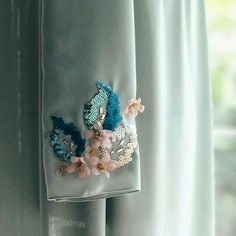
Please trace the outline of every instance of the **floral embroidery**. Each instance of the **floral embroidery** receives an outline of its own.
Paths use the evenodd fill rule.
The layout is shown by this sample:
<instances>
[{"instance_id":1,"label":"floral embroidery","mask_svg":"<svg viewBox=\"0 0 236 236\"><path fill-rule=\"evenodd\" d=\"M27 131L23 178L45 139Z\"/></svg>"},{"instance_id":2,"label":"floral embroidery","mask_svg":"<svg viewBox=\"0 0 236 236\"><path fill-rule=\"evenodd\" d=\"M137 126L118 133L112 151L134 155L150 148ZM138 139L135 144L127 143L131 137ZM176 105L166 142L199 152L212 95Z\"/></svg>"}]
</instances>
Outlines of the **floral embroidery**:
<instances>
[{"instance_id":1,"label":"floral embroidery","mask_svg":"<svg viewBox=\"0 0 236 236\"><path fill-rule=\"evenodd\" d=\"M107 148L110 149L111 147L111 140L109 138L111 137L112 131L108 130L103 130L102 126L100 122L101 121L97 121L97 122L92 131L90 130L86 132L86 137L89 141L92 147L97 148L102 145Z\"/></svg>"},{"instance_id":2,"label":"floral embroidery","mask_svg":"<svg viewBox=\"0 0 236 236\"><path fill-rule=\"evenodd\" d=\"M109 172L114 170L116 168L116 164L109 158L111 157L107 157L105 158L96 160L98 161L96 162L95 162L93 167L92 170L92 174L95 175L105 174L108 177L106 178L110 178L110 174Z\"/></svg>"},{"instance_id":3,"label":"floral embroidery","mask_svg":"<svg viewBox=\"0 0 236 236\"><path fill-rule=\"evenodd\" d=\"M132 161L134 151L137 145L137 136L135 131L129 126L125 126L122 123L122 116L120 110L120 100L118 95L113 91L111 87L99 81L96 84L98 91L92 99L88 103L84 105L84 123L88 129L83 136L73 123L65 123L61 117L52 116L53 125L53 129L50 136L50 143L56 155L60 160L61 162L57 165L56 172L63 175L75 173L80 180L87 176L92 175L96 176L105 174L104 175L109 178L112 171L125 165ZM141 98L137 99L131 99L128 103L128 105L123 114L130 114L136 117L139 112L144 112L144 107L141 103Z\"/></svg>"},{"instance_id":4,"label":"floral embroidery","mask_svg":"<svg viewBox=\"0 0 236 236\"><path fill-rule=\"evenodd\" d=\"M66 173L72 173L76 172L78 177L81 179L82 179L86 176L90 175L90 170L86 162L85 162L83 157L75 157L71 159L72 164L71 165L67 167L66 171L68 172Z\"/></svg>"},{"instance_id":5,"label":"floral embroidery","mask_svg":"<svg viewBox=\"0 0 236 236\"><path fill-rule=\"evenodd\" d=\"M141 98L138 98L137 100L133 98L128 101L128 105L124 111L124 113L123 111L124 115L129 114L133 115L135 118L138 114L138 112L142 113L143 112L145 108L144 105L141 104Z\"/></svg>"},{"instance_id":6,"label":"floral embroidery","mask_svg":"<svg viewBox=\"0 0 236 236\"><path fill-rule=\"evenodd\" d=\"M97 157L98 155L98 150L97 149L93 147L88 145L87 147L86 145L85 152L85 157L89 159L94 158L92 157Z\"/></svg>"}]
</instances>

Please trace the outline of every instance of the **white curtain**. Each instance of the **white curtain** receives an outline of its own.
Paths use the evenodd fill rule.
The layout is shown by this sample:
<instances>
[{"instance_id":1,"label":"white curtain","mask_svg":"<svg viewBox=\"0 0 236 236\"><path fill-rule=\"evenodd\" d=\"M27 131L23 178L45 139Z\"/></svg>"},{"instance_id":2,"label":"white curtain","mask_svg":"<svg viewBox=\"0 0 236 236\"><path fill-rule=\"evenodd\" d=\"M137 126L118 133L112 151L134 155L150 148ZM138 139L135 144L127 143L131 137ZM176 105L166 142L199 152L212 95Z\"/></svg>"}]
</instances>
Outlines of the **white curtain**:
<instances>
[{"instance_id":1,"label":"white curtain","mask_svg":"<svg viewBox=\"0 0 236 236\"><path fill-rule=\"evenodd\" d=\"M98 0L54 0L26 1L21 4L17 1L0 2L0 13L3 19L0 23L3 33L0 44L2 53L0 59L1 70L0 103L3 110L0 115L1 141L0 155L2 162L0 169L1 196L0 201L0 235L41 236L162 236L214 236L214 185L212 139L212 111L210 81L208 76L207 47L205 13L203 0ZM82 203L55 203L46 201L45 180L42 165L42 151L38 136L41 122L38 110L38 98L35 94L40 94L41 72L38 76L41 47L38 51L39 27L42 31L42 2L47 8L48 14L61 20L45 27L57 27L55 38L64 36L59 27L71 15L66 34L71 33L71 44L63 48L58 48L58 55L65 52L78 43L80 32L76 32L76 39L73 35L73 27L84 17L93 20L83 25L83 34L90 34L93 29L96 35L80 42L84 44L93 42L94 59L85 61L83 75L108 77L117 84L129 78L137 87L137 94L146 106L145 111L137 122L137 129L139 141L141 176L141 192L133 193L122 196ZM51 52L53 46L47 48L47 54Z\"/></svg>"}]
</instances>

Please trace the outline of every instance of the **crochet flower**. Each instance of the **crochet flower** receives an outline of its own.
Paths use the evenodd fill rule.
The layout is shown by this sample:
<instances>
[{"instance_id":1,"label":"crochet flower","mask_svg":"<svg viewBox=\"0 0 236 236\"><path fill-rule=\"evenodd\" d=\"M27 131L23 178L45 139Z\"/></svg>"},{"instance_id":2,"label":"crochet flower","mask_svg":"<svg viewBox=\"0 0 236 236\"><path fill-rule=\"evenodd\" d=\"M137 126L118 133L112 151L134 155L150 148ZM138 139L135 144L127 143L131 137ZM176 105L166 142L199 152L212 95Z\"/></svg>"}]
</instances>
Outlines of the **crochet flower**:
<instances>
[{"instance_id":1,"label":"crochet flower","mask_svg":"<svg viewBox=\"0 0 236 236\"><path fill-rule=\"evenodd\" d=\"M110 173L108 173L116 168L116 164L111 161L110 157L105 157L107 158L99 159L98 159L97 163L95 163L91 171L93 175L97 175L104 174L108 177L106 178L110 178Z\"/></svg>"},{"instance_id":2,"label":"crochet flower","mask_svg":"<svg viewBox=\"0 0 236 236\"><path fill-rule=\"evenodd\" d=\"M82 179L86 176L89 176L90 174L90 170L87 165L86 162L85 162L83 157L75 157L71 159L72 164L68 166L66 170L67 170L67 173L72 173L76 172L78 177L81 179Z\"/></svg>"},{"instance_id":3,"label":"crochet flower","mask_svg":"<svg viewBox=\"0 0 236 236\"><path fill-rule=\"evenodd\" d=\"M128 101L128 105L124 111L123 114L125 115L129 113L130 114L134 116L135 118L138 114L138 112L142 113L144 111L145 107L145 106L141 104L141 98L138 98L137 100L133 98Z\"/></svg>"},{"instance_id":4,"label":"crochet flower","mask_svg":"<svg viewBox=\"0 0 236 236\"><path fill-rule=\"evenodd\" d=\"M96 149L101 145L102 145L108 149L110 149L112 145L111 142L110 138L112 134L112 131L108 130L103 130L101 123L102 122L97 121L97 122L93 130L90 130L86 132L86 138L89 139L90 139L90 143L92 147Z\"/></svg>"},{"instance_id":5,"label":"crochet flower","mask_svg":"<svg viewBox=\"0 0 236 236\"><path fill-rule=\"evenodd\" d=\"M99 154L99 150L95 148L88 145L87 147L86 145L85 152L85 157L90 160L92 166L93 165L97 162Z\"/></svg>"}]
</instances>

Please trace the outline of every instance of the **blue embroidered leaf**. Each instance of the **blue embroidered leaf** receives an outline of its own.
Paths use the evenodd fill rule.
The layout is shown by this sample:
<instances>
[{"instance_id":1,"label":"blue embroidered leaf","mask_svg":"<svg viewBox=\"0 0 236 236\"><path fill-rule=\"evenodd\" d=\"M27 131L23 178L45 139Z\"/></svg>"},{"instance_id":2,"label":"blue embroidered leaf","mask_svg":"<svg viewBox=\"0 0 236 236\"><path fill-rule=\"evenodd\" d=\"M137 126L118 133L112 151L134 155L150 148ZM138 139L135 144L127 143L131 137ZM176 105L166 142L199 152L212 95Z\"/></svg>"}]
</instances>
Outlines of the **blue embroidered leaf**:
<instances>
[{"instance_id":1,"label":"blue embroidered leaf","mask_svg":"<svg viewBox=\"0 0 236 236\"><path fill-rule=\"evenodd\" d=\"M107 105L107 111L103 125L103 127L104 129L113 130L118 127L118 126L122 119L122 117L120 113L120 102L119 97L117 94L113 93L111 93L109 97L109 99Z\"/></svg>"},{"instance_id":2,"label":"blue embroidered leaf","mask_svg":"<svg viewBox=\"0 0 236 236\"><path fill-rule=\"evenodd\" d=\"M105 119L103 124L103 128L105 129L112 130L118 127L119 123L121 122L122 118L120 111L120 100L118 94L114 93L111 87L99 81L97 81L96 85L101 89L107 92L108 96L108 100L106 108L106 114Z\"/></svg>"},{"instance_id":3,"label":"blue embroidered leaf","mask_svg":"<svg viewBox=\"0 0 236 236\"><path fill-rule=\"evenodd\" d=\"M105 93L106 91L108 95L109 94L113 93L113 92L112 88L108 85L105 84L100 81L97 81L96 84L97 87L105 91Z\"/></svg>"},{"instance_id":4,"label":"blue embroidered leaf","mask_svg":"<svg viewBox=\"0 0 236 236\"><path fill-rule=\"evenodd\" d=\"M62 131L57 129L54 129L50 136L50 143L53 148L54 151L59 158L64 161L67 161L70 157L71 156L69 152L66 150L61 141L61 138L60 138Z\"/></svg>"},{"instance_id":5,"label":"blue embroidered leaf","mask_svg":"<svg viewBox=\"0 0 236 236\"><path fill-rule=\"evenodd\" d=\"M70 123L66 124L61 117L52 116L53 124L53 131L50 137L50 142L55 152L59 158L66 161L73 155L79 156L83 153L85 149L85 145L86 141L81 137L80 133L73 123ZM70 136L72 140L69 140L69 143L70 150L68 150L68 149L62 138L64 136ZM68 141L68 140L66 140L67 143ZM65 141L65 137L64 140Z\"/></svg>"}]
</instances>

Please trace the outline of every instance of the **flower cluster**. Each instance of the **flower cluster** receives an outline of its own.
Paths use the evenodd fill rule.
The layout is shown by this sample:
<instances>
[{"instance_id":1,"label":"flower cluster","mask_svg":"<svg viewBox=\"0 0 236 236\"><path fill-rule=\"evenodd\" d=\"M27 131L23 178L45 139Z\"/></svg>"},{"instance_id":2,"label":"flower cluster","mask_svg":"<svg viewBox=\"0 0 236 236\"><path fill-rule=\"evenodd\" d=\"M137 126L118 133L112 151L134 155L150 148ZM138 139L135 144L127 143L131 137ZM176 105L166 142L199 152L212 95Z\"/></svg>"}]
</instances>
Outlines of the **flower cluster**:
<instances>
[{"instance_id":1,"label":"flower cluster","mask_svg":"<svg viewBox=\"0 0 236 236\"><path fill-rule=\"evenodd\" d=\"M109 179L110 175L109 172L115 169L116 167L115 163L111 159L108 153L108 149L110 149L112 145L110 139L112 132L108 130L103 130L101 123L98 120L93 130L86 131L86 136L88 143L85 149L84 157L76 157L72 158L71 163L66 169L66 173L72 173L76 172L79 178L81 179L91 174L96 175L105 174ZM85 157L86 158L88 162L85 161Z\"/></svg>"}]
</instances>

